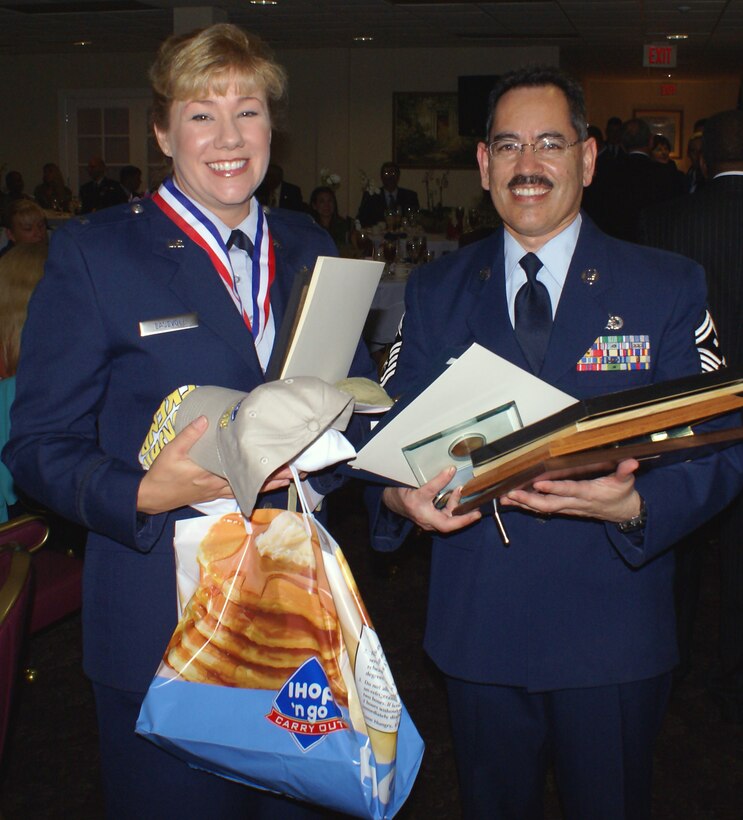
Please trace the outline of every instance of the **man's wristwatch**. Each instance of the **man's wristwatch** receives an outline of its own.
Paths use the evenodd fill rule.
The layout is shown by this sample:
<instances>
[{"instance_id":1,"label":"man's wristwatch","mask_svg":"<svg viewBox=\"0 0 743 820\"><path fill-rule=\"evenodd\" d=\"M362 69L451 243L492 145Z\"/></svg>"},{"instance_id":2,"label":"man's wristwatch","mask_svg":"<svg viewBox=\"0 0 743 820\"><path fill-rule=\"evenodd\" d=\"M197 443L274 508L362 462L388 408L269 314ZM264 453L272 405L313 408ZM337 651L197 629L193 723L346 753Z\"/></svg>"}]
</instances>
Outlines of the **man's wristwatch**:
<instances>
[{"instance_id":1,"label":"man's wristwatch","mask_svg":"<svg viewBox=\"0 0 743 820\"><path fill-rule=\"evenodd\" d=\"M625 521L616 523L616 525L620 532L624 534L632 533L643 529L647 521L647 510L645 500L640 496L640 511L637 515Z\"/></svg>"}]
</instances>

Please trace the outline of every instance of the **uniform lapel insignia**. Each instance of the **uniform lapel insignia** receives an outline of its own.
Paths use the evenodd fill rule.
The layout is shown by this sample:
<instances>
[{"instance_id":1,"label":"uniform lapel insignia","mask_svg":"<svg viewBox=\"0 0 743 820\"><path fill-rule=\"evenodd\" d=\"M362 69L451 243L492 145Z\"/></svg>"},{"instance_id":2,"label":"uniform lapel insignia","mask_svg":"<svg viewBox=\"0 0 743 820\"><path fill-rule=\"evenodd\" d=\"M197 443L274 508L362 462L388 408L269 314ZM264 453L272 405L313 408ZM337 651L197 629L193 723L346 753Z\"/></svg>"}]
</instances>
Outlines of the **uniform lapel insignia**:
<instances>
[{"instance_id":1,"label":"uniform lapel insignia","mask_svg":"<svg viewBox=\"0 0 743 820\"><path fill-rule=\"evenodd\" d=\"M182 249L186 246L182 239L171 239L173 240L168 240L167 245L168 249Z\"/></svg>"},{"instance_id":2,"label":"uniform lapel insignia","mask_svg":"<svg viewBox=\"0 0 743 820\"><path fill-rule=\"evenodd\" d=\"M619 330L623 327L624 321L622 317L617 315L610 315L607 321L606 327L605 329L614 331Z\"/></svg>"},{"instance_id":3,"label":"uniform lapel insignia","mask_svg":"<svg viewBox=\"0 0 743 820\"><path fill-rule=\"evenodd\" d=\"M581 272L581 279L584 284L591 286L597 282L600 278L600 274L598 270L594 268L589 268Z\"/></svg>"}]
</instances>

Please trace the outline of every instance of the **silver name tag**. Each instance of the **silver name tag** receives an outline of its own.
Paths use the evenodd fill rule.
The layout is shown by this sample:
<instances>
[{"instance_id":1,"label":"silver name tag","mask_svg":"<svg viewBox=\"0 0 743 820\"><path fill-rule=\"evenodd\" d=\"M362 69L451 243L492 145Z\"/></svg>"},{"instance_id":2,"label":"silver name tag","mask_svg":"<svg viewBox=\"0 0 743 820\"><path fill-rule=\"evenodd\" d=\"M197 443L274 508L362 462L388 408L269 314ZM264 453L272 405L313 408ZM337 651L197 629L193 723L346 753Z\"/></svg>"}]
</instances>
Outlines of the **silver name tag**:
<instances>
[{"instance_id":1,"label":"silver name tag","mask_svg":"<svg viewBox=\"0 0 743 820\"><path fill-rule=\"evenodd\" d=\"M139 323L139 329L141 337L190 329L198 327L198 317L197 313L188 313L186 314L143 321Z\"/></svg>"}]
</instances>

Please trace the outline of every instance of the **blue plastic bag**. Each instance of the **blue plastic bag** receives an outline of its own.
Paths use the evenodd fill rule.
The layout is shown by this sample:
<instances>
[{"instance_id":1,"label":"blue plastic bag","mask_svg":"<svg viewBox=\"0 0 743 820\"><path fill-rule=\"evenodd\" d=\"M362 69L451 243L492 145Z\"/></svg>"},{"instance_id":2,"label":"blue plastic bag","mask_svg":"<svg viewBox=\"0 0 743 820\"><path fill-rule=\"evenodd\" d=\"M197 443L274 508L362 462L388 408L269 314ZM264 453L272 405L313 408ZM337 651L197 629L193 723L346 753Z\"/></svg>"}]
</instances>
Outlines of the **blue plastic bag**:
<instances>
[{"instance_id":1,"label":"blue plastic bag","mask_svg":"<svg viewBox=\"0 0 743 820\"><path fill-rule=\"evenodd\" d=\"M205 516L176 524L176 550L182 615L142 706L136 731L196 767L254 786L359 817L381 820L394 817L409 794L422 760L423 743L398 694L383 651L342 552L331 536L311 515L262 508L247 521L241 514Z\"/></svg>"}]
</instances>

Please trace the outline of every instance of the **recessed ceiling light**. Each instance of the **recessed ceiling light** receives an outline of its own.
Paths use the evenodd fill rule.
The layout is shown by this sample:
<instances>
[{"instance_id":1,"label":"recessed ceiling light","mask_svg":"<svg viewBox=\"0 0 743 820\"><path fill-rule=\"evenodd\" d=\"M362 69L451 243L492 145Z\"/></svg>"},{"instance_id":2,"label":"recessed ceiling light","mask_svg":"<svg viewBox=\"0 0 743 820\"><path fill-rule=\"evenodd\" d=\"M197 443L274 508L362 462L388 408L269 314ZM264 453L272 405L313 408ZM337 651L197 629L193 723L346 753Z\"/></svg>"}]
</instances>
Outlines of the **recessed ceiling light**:
<instances>
[{"instance_id":1,"label":"recessed ceiling light","mask_svg":"<svg viewBox=\"0 0 743 820\"><path fill-rule=\"evenodd\" d=\"M73 46L82 47L92 45L92 41L86 40L82 40L78 41L73 41Z\"/></svg>"},{"instance_id":2,"label":"recessed ceiling light","mask_svg":"<svg viewBox=\"0 0 743 820\"><path fill-rule=\"evenodd\" d=\"M357 36L354 36L353 39L354 42L372 42L374 39L374 37L369 35L361 35Z\"/></svg>"},{"instance_id":3,"label":"recessed ceiling light","mask_svg":"<svg viewBox=\"0 0 743 820\"><path fill-rule=\"evenodd\" d=\"M277 5L278 0L250 0L250 4L255 5Z\"/></svg>"},{"instance_id":4,"label":"recessed ceiling light","mask_svg":"<svg viewBox=\"0 0 743 820\"><path fill-rule=\"evenodd\" d=\"M688 39L689 34L675 33L673 34L667 34L665 39L672 40L684 40Z\"/></svg>"}]
</instances>

